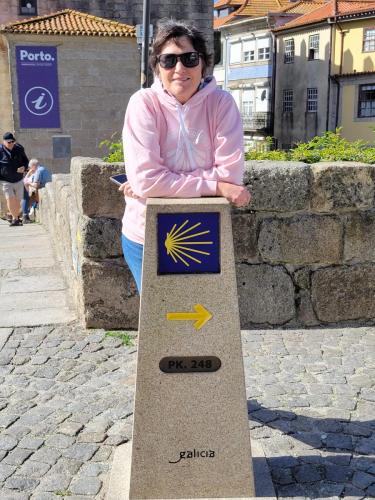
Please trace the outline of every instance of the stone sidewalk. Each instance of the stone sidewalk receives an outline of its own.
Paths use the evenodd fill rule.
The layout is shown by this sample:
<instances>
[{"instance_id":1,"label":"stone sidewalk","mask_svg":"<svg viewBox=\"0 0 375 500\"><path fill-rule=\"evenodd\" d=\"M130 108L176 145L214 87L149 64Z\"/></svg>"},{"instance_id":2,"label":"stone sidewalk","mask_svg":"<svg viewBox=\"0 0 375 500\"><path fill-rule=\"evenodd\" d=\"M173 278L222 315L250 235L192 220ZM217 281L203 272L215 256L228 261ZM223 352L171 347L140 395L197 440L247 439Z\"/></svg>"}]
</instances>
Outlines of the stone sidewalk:
<instances>
[{"instance_id":1,"label":"stone sidewalk","mask_svg":"<svg viewBox=\"0 0 375 500\"><path fill-rule=\"evenodd\" d=\"M70 500L103 499L107 490L111 463L115 448L130 439L131 431L136 355L136 338L131 346L123 345L122 339L111 337L101 330L87 331L75 324L32 328L1 329L2 347L0 355L0 499L5 500L17 499L48 500L63 498ZM375 496L375 355L375 328L348 328L342 329L275 331L243 331L243 345L252 437L262 444L279 498L370 498Z\"/></svg>"},{"instance_id":2,"label":"stone sidewalk","mask_svg":"<svg viewBox=\"0 0 375 500\"><path fill-rule=\"evenodd\" d=\"M76 318L75 312L69 303L66 291L66 287L59 269L55 262L48 235L42 226L38 224L28 224L21 227L10 227L7 222L0 220L0 327L31 326L50 324L68 323Z\"/></svg>"},{"instance_id":3,"label":"stone sidewalk","mask_svg":"<svg viewBox=\"0 0 375 500\"><path fill-rule=\"evenodd\" d=\"M53 258L46 232L37 224L14 228L0 222L0 264L1 271L0 310L0 500L51 500L61 498L68 500L103 500L107 491L111 464L116 447L130 439L131 435L137 340L134 334L130 346L102 330L85 330L76 323L66 298L66 289ZM243 331L244 360L249 404L249 424L253 437L264 449L278 498L347 498L358 499L375 497L375 327L337 329Z\"/></svg>"}]
</instances>

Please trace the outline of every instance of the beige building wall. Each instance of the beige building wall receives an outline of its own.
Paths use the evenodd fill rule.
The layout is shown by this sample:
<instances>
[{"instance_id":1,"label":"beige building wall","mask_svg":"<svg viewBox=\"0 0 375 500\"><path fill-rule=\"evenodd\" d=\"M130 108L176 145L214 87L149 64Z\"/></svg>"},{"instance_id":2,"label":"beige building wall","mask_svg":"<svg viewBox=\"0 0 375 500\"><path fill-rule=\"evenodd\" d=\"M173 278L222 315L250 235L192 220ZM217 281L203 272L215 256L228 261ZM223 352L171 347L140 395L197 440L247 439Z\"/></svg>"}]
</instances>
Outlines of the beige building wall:
<instances>
[{"instance_id":1,"label":"beige building wall","mask_svg":"<svg viewBox=\"0 0 375 500\"><path fill-rule=\"evenodd\" d=\"M11 84L14 107L14 128L18 141L23 144L29 157L36 157L55 172L69 172L71 156L102 157L105 152L98 146L102 140L110 138L113 133L121 134L125 110L130 96L139 88L140 76L140 57L135 38L121 37L50 36L46 35L7 35L10 47L11 59ZM60 115L61 129L21 129L19 121L19 106L17 82L15 49L16 45L36 45L57 46ZM53 138L57 136L67 136L71 138L71 155L65 158L53 158Z\"/></svg>"},{"instance_id":2,"label":"beige building wall","mask_svg":"<svg viewBox=\"0 0 375 500\"><path fill-rule=\"evenodd\" d=\"M275 123L274 134L280 147L288 144L292 145L298 141L305 141L326 131L328 84L329 48L330 38L330 28L329 25L317 28L311 28L299 31L277 34L277 50L275 96ZM318 88L318 113L306 112L307 88ZM308 60L309 44L309 35L319 34L319 58L314 60ZM284 64L284 54L285 40L294 38L295 54L293 63ZM283 90L293 90L293 113L283 113Z\"/></svg>"},{"instance_id":3,"label":"beige building wall","mask_svg":"<svg viewBox=\"0 0 375 500\"><path fill-rule=\"evenodd\" d=\"M12 110L10 78L9 68L8 47L7 39L0 34L0 132L1 136L5 131L9 131L14 129Z\"/></svg>"}]
</instances>

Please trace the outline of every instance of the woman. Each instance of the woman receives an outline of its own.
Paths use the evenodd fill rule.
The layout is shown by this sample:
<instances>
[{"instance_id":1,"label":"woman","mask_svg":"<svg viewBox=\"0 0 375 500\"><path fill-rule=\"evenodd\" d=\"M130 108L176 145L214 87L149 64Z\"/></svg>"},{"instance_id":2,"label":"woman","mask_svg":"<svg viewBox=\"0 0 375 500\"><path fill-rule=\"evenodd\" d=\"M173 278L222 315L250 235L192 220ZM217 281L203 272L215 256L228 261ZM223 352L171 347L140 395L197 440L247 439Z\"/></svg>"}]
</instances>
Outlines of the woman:
<instances>
[{"instance_id":1,"label":"woman","mask_svg":"<svg viewBox=\"0 0 375 500\"><path fill-rule=\"evenodd\" d=\"M128 181L119 187L127 200L123 223L122 245L125 259L140 291L144 235L146 198L151 197L165 197L186 198L206 196L222 196L238 207L248 205L251 195L242 184L243 174L243 134L240 116L236 105L230 94L217 88L214 77L204 78L210 59L203 36L196 28L170 20L160 25L152 50L150 63L155 75L155 82L150 89L141 89L131 97L126 111L123 137Z\"/></svg>"}]
</instances>

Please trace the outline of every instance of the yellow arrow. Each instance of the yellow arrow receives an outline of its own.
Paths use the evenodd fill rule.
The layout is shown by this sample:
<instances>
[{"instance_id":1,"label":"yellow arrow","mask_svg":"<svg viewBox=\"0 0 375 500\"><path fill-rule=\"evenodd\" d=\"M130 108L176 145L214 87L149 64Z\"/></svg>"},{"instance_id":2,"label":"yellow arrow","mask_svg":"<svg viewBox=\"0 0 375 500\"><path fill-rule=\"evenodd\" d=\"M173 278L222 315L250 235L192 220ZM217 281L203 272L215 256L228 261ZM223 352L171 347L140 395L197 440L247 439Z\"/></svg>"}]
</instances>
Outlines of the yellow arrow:
<instances>
[{"instance_id":1,"label":"yellow arrow","mask_svg":"<svg viewBox=\"0 0 375 500\"><path fill-rule=\"evenodd\" d=\"M195 321L193 327L197 330L201 329L213 316L202 304L197 304L193 306L196 312L175 312L167 313L167 320L173 321L180 320L191 320Z\"/></svg>"}]
</instances>

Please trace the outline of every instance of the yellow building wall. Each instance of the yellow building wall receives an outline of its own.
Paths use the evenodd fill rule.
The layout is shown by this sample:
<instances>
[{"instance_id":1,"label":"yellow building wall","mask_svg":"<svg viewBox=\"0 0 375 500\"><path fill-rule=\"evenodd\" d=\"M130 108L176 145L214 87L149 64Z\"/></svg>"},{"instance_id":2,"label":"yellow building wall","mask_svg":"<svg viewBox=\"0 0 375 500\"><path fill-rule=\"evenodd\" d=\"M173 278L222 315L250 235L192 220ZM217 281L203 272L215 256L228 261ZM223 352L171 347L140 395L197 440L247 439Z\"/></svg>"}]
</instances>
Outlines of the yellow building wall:
<instances>
[{"instance_id":1,"label":"yellow building wall","mask_svg":"<svg viewBox=\"0 0 375 500\"><path fill-rule=\"evenodd\" d=\"M363 52L364 28L375 28L375 19L364 19L354 21L339 23L344 33L343 51L342 48L342 33L337 25L335 29L335 34L333 64L333 73L339 73L341 56L341 52L343 53L341 74L356 72L375 71L375 51L367 52Z\"/></svg>"},{"instance_id":2,"label":"yellow building wall","mask_svg":"<svg viewBox=\"0 0 375 500\"><path fill-rule=\"evenodd\" d=\"M356 120L356 113L358 106L357 100L359 95L356 91L356 85L344 85L342 88L342 96L341 103L345 103L341 107L341 123L338 124L342 127L342 135L349 140L354 141L360 139L367 141L373 145L375 142L375 133L372 129L375 125L375 119L371 120Z\"/></svg>"}]
</instances>

